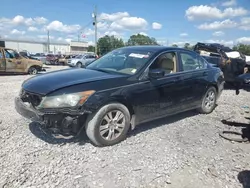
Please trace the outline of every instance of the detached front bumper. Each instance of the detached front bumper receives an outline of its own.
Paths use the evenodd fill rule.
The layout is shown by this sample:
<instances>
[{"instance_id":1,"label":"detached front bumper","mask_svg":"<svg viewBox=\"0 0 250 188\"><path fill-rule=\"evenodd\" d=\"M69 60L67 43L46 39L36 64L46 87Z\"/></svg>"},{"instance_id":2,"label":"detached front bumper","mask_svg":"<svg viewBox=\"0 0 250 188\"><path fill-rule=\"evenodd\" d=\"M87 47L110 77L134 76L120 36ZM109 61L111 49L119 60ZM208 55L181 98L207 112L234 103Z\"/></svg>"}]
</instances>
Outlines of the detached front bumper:
<instances>
[{"instance_id":1,"label":"detached front bumper","mask_svg":"<svg viewBox=\"0 0 250 188\"><path fill-rule=\"evenodd\" d=\"M41 113L40 114L35 111L30 105L31 104L25 103L23 102L20 97L16 97L15 100L15 108L18 113L24 117L31 120L32 121L42 121L41 116L45 115Z\"/></svg>"},{"instance_id":2,"label":"detached front bumper","mask_svg":"<svg viewBox=\"0 0 250 188\"><path fill-rule=\"evenodd\" d=\"M20 97L16 97L15 100L15 108L18 113L22 116L35 122L39 122L45 129L49 130L52 134L66 136L76 136L80 131L83 126L84 126L87 115L90 112L79 112L72 110L49 110L42 112L35 109L28 103L24 103L21 99Z\"/></svg>"}]
</instances>

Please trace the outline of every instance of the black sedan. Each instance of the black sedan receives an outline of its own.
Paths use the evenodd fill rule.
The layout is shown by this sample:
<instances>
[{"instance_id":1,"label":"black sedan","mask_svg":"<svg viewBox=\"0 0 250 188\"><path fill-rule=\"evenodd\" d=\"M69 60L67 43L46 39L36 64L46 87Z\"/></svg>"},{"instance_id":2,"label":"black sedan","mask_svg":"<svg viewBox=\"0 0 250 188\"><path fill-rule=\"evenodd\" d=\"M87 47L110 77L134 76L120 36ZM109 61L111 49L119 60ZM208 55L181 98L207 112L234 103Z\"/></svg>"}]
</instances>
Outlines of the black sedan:
<instances>
[{"instance_id":1,"label":"black sedan","mask_svg":"<svg viewBox=\"0 0 250 188\"><path fill-rule=\"evenodd\" d=\"M27 80L22 84L22 88L19 95L15 100L15 105L16 109L21 115L34 121L40 122L43 127L53 135L58 134L64 136L77 136L81 131L85 129L88 136L92 143L98 146L106 146L115 144L125 139L129 129L133 129L140 123L163 117L194 109L206 114L211 113L214 109L217 101L224 87L224 83L223 74L219 68L214 67L210 64L196 52L178 48L172 48L161 46L136 46L120 48L115 50L94 61L85 68L79 69L70 69L57 71L36 76Z\"/></svg>"}]
</instances>

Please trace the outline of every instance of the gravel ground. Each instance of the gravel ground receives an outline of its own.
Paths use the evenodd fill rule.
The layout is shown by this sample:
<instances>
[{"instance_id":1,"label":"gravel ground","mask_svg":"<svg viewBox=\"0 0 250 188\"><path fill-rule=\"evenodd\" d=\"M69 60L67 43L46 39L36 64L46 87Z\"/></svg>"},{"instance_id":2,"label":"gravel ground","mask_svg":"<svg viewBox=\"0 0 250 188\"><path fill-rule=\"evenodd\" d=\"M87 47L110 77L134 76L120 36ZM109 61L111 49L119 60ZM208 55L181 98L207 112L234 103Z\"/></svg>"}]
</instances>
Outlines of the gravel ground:
<instances>
[{"instance_id":1,"label":"gravel ground","mask_svg":"<svg viewBox=\"0 0 250 188\"><path fill-rule=\"evenodd\" d=\"M213 113L208 115L199 115L193 112L189 112L141 125L134 130L125 141L112 147L98 148L90 144L86 137L79 141L73 140L57 140L43 134L36 125L21 117L14 109L14 97L18 94L21 84L30 75L18 75L14 76L0 76L0 91L0 118L1 122L0 127L0 187L47 187L51 188L56 187L62 188L67 187L103 187L110 188L117 187L138 188L142 187L190 188L246 188L250 187L250 165L250 152L248 143L240 143L230 142L219 137L218 132L224 130L233 129L221 123L222 119L241 122L246 122L242 113L241 106L250 102L249 92L243 91L236 97L234 90L224 90L217 107ZM62 68L58 66L47 70L49 71Z\"/></svg>"}]
</instances>

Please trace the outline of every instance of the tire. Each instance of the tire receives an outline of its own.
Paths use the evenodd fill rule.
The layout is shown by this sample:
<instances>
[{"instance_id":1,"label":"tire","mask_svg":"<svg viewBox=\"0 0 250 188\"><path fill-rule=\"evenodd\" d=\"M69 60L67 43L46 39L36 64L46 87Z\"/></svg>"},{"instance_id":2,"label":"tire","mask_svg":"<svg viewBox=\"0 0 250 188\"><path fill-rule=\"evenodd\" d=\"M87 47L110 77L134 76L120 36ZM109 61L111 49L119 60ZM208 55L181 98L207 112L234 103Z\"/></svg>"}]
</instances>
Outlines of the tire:
<instances>
[{"instance_id":1,"label":"tire","mask_svg":"<svg viewBox=\"0 0 250 188\"><path fill-rule=\"evenodd\" d=\"M38 71L35 67L30 67L28 71L29 74L31 75L35 75L39 72Z\"/></svg>"},{"instance_id":2,"label":"tire","mask_svg":"<svg viewBox=\"0 0 250 188\"><path fill-rule=\"evenodd\" d=\"M200 108L198 110L197 108L198 112L199 112L203 114L208 114L210 113L215 109L217 100L217 92L215 87L209 87L202 99L202 103ZM211 104L208 104L209 103Z\"/></svg>"},{"instance_id":3,"label":"tire","mask_svg":"<svg viewBox=\"0 0 250 188\"><path fill-rule=\"evenodd\" d=\"M128 109L123 105L119 103L112 103L104 106L99 109L96 113L89 115L86 121L86 128L85 126L87 136L93 144L100 147L105 146L109 146L117 144L125 139L127 135L127 133L130 127L130 114ZM119 117L123 117L122 123L123 120L123 127L118 134L118 128L113 128L118 125L114 122L114 124L110 123L111 124L107 124L105 119L110 119L106 117L111 114L109 113L113 113L113 117L119 114L120 113L124 114ZM107 139L103 138L108 136L112 130L112 129L116 129L112 131L114 132L114 136L116 131L117 136L112 139L113 140L106 138ZM103 134L100 133L100 128L103 127L104 129L105 125L100 125L104 123L107 127L103 130ZM114 118L109 118L114 120L116 119Z\"/></svg>"},{"instance_id":4,"label":"tire","mask_svg":"<svg viewBox=\"0 0 250 188\"><path fill-rule=\"evenodd\" d=\"M81 68L82 67L82 63L80 62L79 61L76 65L77 68Z\"/></svg>"}]
</instances>

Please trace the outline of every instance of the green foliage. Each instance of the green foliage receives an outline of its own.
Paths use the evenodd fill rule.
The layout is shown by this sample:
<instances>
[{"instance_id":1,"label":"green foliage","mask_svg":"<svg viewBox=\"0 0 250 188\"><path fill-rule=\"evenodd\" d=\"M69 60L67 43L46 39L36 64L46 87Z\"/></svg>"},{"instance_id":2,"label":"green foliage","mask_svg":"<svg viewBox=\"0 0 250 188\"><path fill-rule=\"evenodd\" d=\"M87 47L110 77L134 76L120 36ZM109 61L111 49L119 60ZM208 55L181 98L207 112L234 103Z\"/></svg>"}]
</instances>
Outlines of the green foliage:
<instances>
[{"instance_id":1,"label":"green foliage","mask_svg":"<svg viewBox=\"0 0 250 188\"><path fill-rule=\"evenodd\" d=\"M234 49L232 50L238 51L244 54L245 55L250 55L250 45L244 44L239 44L241 43L238 44L232 48Z\"/></svg>"},{"instance_id":2,"label":"green foliage","mask_svg":"<svg viewBox=\"0 0 250 188\"><path fill-rule=\"evenodd\" d=\"M89 47L88 45L87 51L90 52L95 52L95 47L90 45Z\"/></svg>"},{"instance_id":3,"label":"green foliage","mask_svg":"<svg viewBox=\"0 0 250 188\"><path fill-rule=\"evenodd\" d=\"M173 44L172 47L178 47L178 45L177 44Z\"/></svg>"},{"instance_id":4,"label":"green foliage","mask_svg":"<svg viewBox=\"0 0 250 188\"><path fill-rule=\"evenodd\" d=\"M143 45L158 45L158 44L155 38L143 35L139 34L135 35L130 36L130 37L126 44L128 46Z\"/></svg>"},{"instance_id":5,"label":"green foliage","mask_svg":"<svg viewBox=\"0 0 250 188\"><path fill-rule=\"evenodd\" d=\"M107 53L117 48L123 47L124 45L124 43L122 39L115 38L114 36L110 36L106 35L106 36L99 38L97 45L98 45L98 54L102 55Z\"/></svg>"},{"instance_id":6,"label":"green foliage","mask_svg":"<svg viewBox=\"0 0 250 188\"><path fill-rule=\"evenodd\" d=\"M184 48L189 50L193 50L194 47L189 44L190 43L185 43Z\"/></svg>"}]
</instances>

